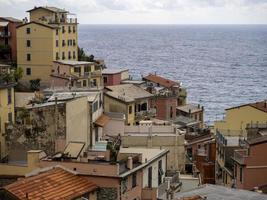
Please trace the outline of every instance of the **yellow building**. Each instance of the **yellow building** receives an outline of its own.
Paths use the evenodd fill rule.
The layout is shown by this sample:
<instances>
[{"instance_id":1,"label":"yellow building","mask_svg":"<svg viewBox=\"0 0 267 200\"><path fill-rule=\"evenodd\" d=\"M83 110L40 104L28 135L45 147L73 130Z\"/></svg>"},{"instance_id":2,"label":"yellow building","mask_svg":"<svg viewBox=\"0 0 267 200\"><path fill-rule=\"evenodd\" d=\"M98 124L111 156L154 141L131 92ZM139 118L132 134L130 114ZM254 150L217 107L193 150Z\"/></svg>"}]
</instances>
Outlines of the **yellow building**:
<instances>
[{"instance_id":1,"label":"yellow building","mask_svg":"<svg viewBox=\"0 0 267 200\"><path fill-rule=\"evenodd\" d=\"M104 108L105 112L114 112L121 113L125 114L126 119L125 124L130 125L138 124L140 120L142 120L153 116L156 114L153 109L150 109L149 104L149 100L154 96L142 88L141 88L132 84L121 84L123 85L108 86L106 87L107 91L105 94L104 103Z\"/></svg>"},{"instance_id":2,"label":"yellow building","mask_svg":"<svg viewBox=\"0 0 267 200\"><path fill-rule=\"evenodd\" d=\"M261 101L263 102L259 102L247 104L231 108L226 109L226 115L223 121L216 121L214 125L215 129L219 131L223 134L229 136L246 136L246 128L248 124L255 123L267 123L267 102L265 101Z\"/></svg>"},{"instance_id":3,"label":"yellow building","mask_svg":"<svg viewBox=\"0 0 267 200\"><path fill-rule=\"evenodd\" d=\"M214 127L216 131L216 163L215 167L216 173L216 184L221 184L230 187L232 187L234 183L234 167L232 159L234 155L234 150L241 148L240 145L246 136L247 138L247 133L246 129L249 124L267 124L267 104L266 100L261 102L251 103L232 108L226 109L226 115L223 121L215 121Z\"/></svg>"},{"instance_id":4,"label":"yellow building","mask_svg":"<svg viewBox=\"0 0 267 200\"><path fill-rule=\"evenodd\" d=\"M7 154L5 138L6 136L6 132L5 128L8 122L14 122L14 89L15 83L6 83L0 82L0 148L0 158L2 158L6 156Z\"/></svg>"},{"instance_id":5,"label":"yellow building","mask_svg":"<svg viewBox=\"0 0 267 200\"><path fill-rule=\"evenodd\" d=\"M97 63L93 62L80 61L68 60L56 60L58 61L54 61L53 66L52 72L51 77L52 75L52 81L51 85L57 87L89 87L91 88L103 86L102 75L102 69Z\"/></svg>"},{"instance_id":6,"label":"yellow building","mask_svg":"<svg viewBox=\"0 0 267 200\"><path fill-rule=\"evenodd\" d=\"M29 80L41 79L41 85L49 86L50 82L50 75L52 70L53 60L77 60L78 54L78 48L77 43L78 39L77 32L77 18L65 10L53 7L36 7L28 11L30 14L30 22L21 25L17 27L17 60L18 66L23 68L24 72L21 82L25 84L29 83Z\"/></svg>"}]
</instances>

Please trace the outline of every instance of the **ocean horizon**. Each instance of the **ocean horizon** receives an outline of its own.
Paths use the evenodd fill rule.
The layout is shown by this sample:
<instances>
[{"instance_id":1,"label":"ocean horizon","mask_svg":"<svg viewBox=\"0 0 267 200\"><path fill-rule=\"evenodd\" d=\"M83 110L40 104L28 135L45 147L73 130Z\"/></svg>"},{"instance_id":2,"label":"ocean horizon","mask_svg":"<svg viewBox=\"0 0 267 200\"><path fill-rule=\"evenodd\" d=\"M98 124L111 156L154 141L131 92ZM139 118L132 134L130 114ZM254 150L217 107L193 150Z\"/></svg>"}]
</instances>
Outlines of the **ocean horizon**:
<instances>
[{"instance_id":1,"label":"ocean horizon","mask_svg":"<svg viewBox=\"0 0 267 200\"><path fill-rule=\"evenodd\" d=\"M129 25L119 24L114 25L110 24L105 25L101 24L87 25L83 24L79 26L79 46L83 48L87 54L93 54L95 57L104 59L108 68L128 68L134 79L139 79L144 75L151 73L155 73L173 80L182 82L182 85L187 88L188 96L188 102L193 103L199 103L205 107L205 120L208 124L212 124L214 120L219 120L223 118L224 109L235 106L248 103L267 99L267 25L261 24L255 24L251 25L247 24L183 24L175 25L171 24L157 25L133 24Z\"/></svg>"}]
</instances>

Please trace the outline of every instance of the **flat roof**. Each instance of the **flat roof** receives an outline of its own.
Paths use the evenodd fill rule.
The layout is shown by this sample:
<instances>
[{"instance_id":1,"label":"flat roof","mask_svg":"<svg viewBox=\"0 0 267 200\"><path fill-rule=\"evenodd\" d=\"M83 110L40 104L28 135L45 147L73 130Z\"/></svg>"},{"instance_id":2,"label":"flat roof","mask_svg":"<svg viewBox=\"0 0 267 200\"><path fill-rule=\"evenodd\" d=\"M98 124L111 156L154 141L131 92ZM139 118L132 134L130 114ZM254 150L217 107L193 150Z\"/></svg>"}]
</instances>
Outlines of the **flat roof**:
<instances>
[{"instance_id":1,"label":"flat roof","mask_svg":"<svg viewBox=\"0 0 267 200\"><path fill-rule=\"evenodd\" d=\"M243 200L247 199L254 200L265 200L267 199L267 195L265 194L261 194L259 193L246 190L236 189L231 188L217 185L206 184L204 185L199 187L195 189L191 190L185 192L175 193L174 197L177 198L187 197L191 197L197 195L199 195L203 197L207 197L208 200L220 200L224 199L231 200Z\"/></svg>"},{"instance_id":2,"label":"flat roof","mask_svg":"<svg viewBox=\"0 0 267 200\"><path fill-rule=\"evenodd\" d=\"M127 69L122 69L116 68L110 69L112 68L105 68L107 69L103 69L102 74L116 74L126 71L130 71Z\"/></svg>"},{"instance_id":3,"label":"flat roof","mask_svg":"<svg viewBox=\"0 0 267 200\"><path fill-rule=\"evenodd\" d=\"M189 111L192 113L198 112L202 111L202 107L194 104L187 104L183 106L178 106L177 109L178 110L188 113L189 113Z\"/></svg>"},{"instance_id":4,"label":"flat roof","mask_svg":"<svg viewBox=\"0 0 267 200\"><path fill-rule=\"evenodd\" d=\"M92 62L82 61L68 60L57 60L52 62L68 65L84 65L89 64L87 65L91 64L92 65L96 63Z\"/></svg>"},{"instance_id":5,"label":"flat roof","mask_svg":"<svg viewBox=\"0 0 267 200\"><path fill-rule=\"evenodd\" d=\"M168 151L164 149L160 149L144 148L140 148L131 147L127 148L121 148L119 152L119 153L136 154L142 154L142 163L146 163L146 161L149 161L155 158L165 152L167 153Z\"/></svg>"},{"instance_id":6,"label":"flat roof","mask_svg":"<svg viewBox=\"0 0 267 200\"><path fill-rule=\"evenodd\" d=\"M132 102L138 99L148 98L153 97L153 95L145 90L135 85L131 84L120 84L122 85L108 86L106 87L109 91L106 92L107 95L120 100L124 102Z\"/></svg>"},{"instance_id":7,"label":"flat roof","mask_svg":"<svg viewBox=\"0 0 267 200\"><path fill-rule=\"evenodd\" d=\"M57 100L60 101L68 100L81 97L88 97L88 101L90 102L94 101L97 96L100 92L92 92L88 91L86 92L56 92L52 94L48 100L49 101L55 101L55 100L57 96Z\"/></svg>"}]
</instances>

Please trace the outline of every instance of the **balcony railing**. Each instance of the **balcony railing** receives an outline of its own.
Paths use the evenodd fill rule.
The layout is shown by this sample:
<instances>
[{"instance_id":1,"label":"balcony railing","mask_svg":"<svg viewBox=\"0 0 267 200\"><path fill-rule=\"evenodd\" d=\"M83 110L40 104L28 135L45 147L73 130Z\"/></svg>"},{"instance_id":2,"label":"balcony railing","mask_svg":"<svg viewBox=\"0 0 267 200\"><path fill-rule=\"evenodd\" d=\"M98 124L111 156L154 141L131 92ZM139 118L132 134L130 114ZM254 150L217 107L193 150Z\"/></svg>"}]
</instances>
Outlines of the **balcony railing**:
<instances>
[{"instance_id":1,"label":"balcony railing","mask_svg":"<svg viewBox=\"0 0 267 200\"><path fill-rule=\"evenodd\" d=\"M147 110L136 112L135 115L136 120L148 117L148 118L151 117L155 117L156 115L156 109L152 108L149 110Z\"/></svg>"},{"instance_id":2,"label":"balcony railing","mask_svg":"<svg viewBox=\"0 0 267 200\"><path fill-rule=\"evenodd\" d=\"M11 32L0 32L0 37L10 37L11 36Z\"/></svg>"},{"instance_id":3,"label":"balcony railing","mask_svg":"<svg viewBox=\"0 0 267 200\"><path fill-rule=\"evenodd\" d=\"M233 159L239 163L240 164L245 164L245 158L248 154L248 150L246 149L242 149L240 150L236 150L234 151L234 155Z\"/></svg>"}]
</instances>

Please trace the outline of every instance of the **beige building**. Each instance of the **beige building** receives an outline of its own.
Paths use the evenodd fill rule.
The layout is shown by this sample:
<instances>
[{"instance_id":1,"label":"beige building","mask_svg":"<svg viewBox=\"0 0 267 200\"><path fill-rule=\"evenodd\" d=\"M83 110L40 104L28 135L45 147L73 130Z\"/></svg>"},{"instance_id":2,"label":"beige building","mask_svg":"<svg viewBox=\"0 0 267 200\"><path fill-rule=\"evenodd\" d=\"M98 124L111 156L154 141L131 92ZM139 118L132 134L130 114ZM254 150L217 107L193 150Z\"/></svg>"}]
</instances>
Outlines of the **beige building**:
<instances>
[{"instance_id":1,"label":"beige building","mask_svg":"<svg viewBox=\"0 0 267 200\"><path fill-rule=\"evenodd\" d=\"M104 105L105 112L117 112L125 114L126 119L125 123L128 125L133 125L137 123L139 123L140 120L144 119L148 119L151 117L155 116L155 110L150 108L149 101L153 96L153 95L141 88L132 84L121 84L123 85L107 86L106 89L107 91L105 92Z\"/></svg>"},{"instance_id":2,"label":"beige building","mask_svg":"<svg viewBox=\"0 0 267 200\"><path fill-rule=\"evenodd\" d=\"M186 117L194 120L199 123L199 128L204 128L204 109L203 105L202 107L198 104L199 105L191 104L185 104L187 105L178 106L176 109L176 116L179 117Z\"/></svg>"},{"instance_id":3,"label":"beige building","mask_svg":"<svg viewBox=\"0 0 267 200\"><path fill-rule=\"evenodd\" d=\"M261 102L251 103L231 108L226 109L226 113L224 119L220 121L216 121L214 124L214 128L219 131L225 135L232 136L245 136L247 135L246 130L247 125L250 124L266 124L267 122L267 104L266 100Z\"/></svg>"},{"instance_id":4,"label":"beige building","mask_svg":"<svg viewBox=\"0 0 267 200\"><path fill-rule=\"evenodd\" d=\"M14 114L15 116L14 105L14 86L17 84L13 83L10 83L2 82L1 77L0 75L0 158L7 156L6 142L6 138L7 134L6 133L6 129L7 125L13 122L14 122L15 119Z\"/></svg>"},{"instance_id":5,"label":"beige building","mask_svg":"<svg viewBox=\"0 0 267 200\"><path fill-rule=\"evenodd\" d=\"M77 54L78 48L77 43L78 39L77 32L77 18L69 13L68 11L58 8L52 7L35 7L28 11L30 14L30 21L17 27L17 61L18 67L21 67L24 71L23 77L21 80L22 83L29 84L29 80L41 79L41 85L49 85L50 81L50 75L52 71L53 61L58 60L77 60Z\"/></svg>"},{"instance_id":6,"label":"beige building","mask_svg":"<svg viewBox=\"0 0 267 200\"><path fill-rule=\"evenodd\" d=\"M56 87L90 87L90 88L103 86L101 67L96 63L94 62L77 61L71 60L59 60L53 62L53 67L51 76L52 83L51 81L51 86Z\"/></svg>"},{"instance_id":7,"label":"beige building","mask_svg":"<svg viewBox=\"0 0 267 200\"><path fill-rule=\"evenodd\" d=\"M125 126L124 135L121 136L122 140L122 146L127 147L152 148L165 149L169 150L169 154L167 156L167 170L173 170L184 171L185 161L184 136L183 134L179 134L175 127L168 125L164 126L164 125L160 126L152 125L150 126L142 125L138 126Z\"/></svg>"}]
</instances>

